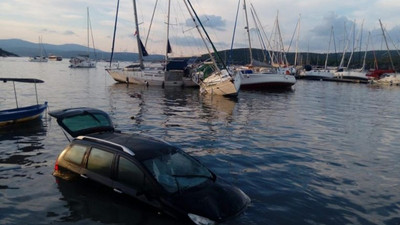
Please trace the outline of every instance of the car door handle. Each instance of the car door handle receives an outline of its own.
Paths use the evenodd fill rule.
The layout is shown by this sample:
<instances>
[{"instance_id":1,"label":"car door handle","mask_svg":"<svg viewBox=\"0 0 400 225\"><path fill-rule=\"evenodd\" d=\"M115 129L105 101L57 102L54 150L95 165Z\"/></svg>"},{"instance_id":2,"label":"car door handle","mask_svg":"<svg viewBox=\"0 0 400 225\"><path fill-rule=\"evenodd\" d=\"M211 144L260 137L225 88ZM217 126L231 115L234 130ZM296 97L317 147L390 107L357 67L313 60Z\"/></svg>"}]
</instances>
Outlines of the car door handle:
<instances>
[{"instance_id":1,"label":"car door handle","mask_svg":"<svg viewBox=\"0 0 400 225\"><path fill-rule=\"evenodd\" d=\"M116 188L114 188L113 191L117 192L117 193L121 194L124 193L120 190Z\"/></svg>"},{"instance_id":2,"label":"car door handle","mask_svg":"<svg viewBox=\"0 0 400 225\"><path fill-rule=\"evenodd\" d=\"M87 179L88 177L84 174L80 174L81 177Z\"/></svg>"}]
</instances>

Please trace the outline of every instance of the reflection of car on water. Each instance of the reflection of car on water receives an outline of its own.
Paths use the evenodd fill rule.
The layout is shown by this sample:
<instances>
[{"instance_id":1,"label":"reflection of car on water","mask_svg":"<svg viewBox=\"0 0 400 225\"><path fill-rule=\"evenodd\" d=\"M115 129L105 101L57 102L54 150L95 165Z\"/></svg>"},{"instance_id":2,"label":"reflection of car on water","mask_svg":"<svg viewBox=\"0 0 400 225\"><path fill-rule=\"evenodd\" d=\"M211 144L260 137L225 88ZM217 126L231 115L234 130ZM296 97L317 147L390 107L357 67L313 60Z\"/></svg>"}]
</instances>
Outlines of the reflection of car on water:
<instances>
[{"instance_id":1,"label":"reflection of car on water","mask_svg":"<svg viewBox=\"0 0 400 225\"><path fill-rule=\"evenodd\" d=\"M165 215L158 213L158 211L152 210L153 208L144 204L132 204L132 199L123 195L110 192L107 187L98 185L94 183L88 184L86 181L80 180L72 182L56 177L57 186L62 196L63 206L68 208L69 213L67 215L61 214L56 219L58 223L77 224L92 224L86 221L95 221L104 224L129 224L152 225L184 225L185 223L175 220Z\"/></svg>"},{"instance_id":2,"label":"reflection of car on water","mask_svg":"<svg viewBox=\"0 0 400 225\"><path fill-rule=\"evenodd\" d=\"M126 194L152 206L165 213L174 217L188 219L197 224L213 224L217 222L222 222L241 213L250 202L250 198L239 189L229 184L217 176L197 160L180 149L165 142L152 137L138 134L126 134L116 131L108 115L102 111L90 108L74 108L50 112L49 114L57 119L58 124L74 138L59 156L55 164L54 175L67 180L83 179L104 185L121 194Z\"/></svg>"}]
</instances>

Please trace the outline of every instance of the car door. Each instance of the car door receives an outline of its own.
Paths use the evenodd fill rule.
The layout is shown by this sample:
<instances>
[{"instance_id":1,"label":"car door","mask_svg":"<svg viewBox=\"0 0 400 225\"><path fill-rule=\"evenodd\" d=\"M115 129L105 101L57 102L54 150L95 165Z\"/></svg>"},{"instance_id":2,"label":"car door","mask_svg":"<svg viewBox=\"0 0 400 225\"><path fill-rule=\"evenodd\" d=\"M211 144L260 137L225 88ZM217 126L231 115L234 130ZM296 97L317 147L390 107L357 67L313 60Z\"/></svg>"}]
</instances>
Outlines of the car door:
<instances>
[{"instance_id":1,"label":"car door","mask_svg":"<svg viewBox=\"0 0 400 225\"><path fill-rule=\"evenodd\" d=\"M63 151L62 156L59 160L58 163L59 168L59 172L58 176L62 177L62 178L67 180L71 180L77 177L81 174L81 170L84 163L84 160L87 149L88 151L88 146L80 144L75 144L75 143L70 145Z\"/></svg>"},{"instance_id":2,"label":"car door","mask_svg":"<svg viewBox=\"0 0 400 225\"><path fill-rule=\"evenodd\" d=\"M133 161L123 156L119 156L116 165L116 175L115 180L113 184L113 188L115 192L122 194L124 193L153 206L159 208L160 206L158 199L155 193L155 189L153 185L140 166Z\"/></svg>"},{"instance_id":3,"label":"car door","mask_svg":"<svg viewBox=\"0 0 400 225\"><path fill-rule=\"evenodd\" d=\"M111 178L113 163L114 165L115 155L113 152L103 149L95 147L92 147L87 157L86 166L82 168L80 176L82 177L107 186L112 188L112 180Z\"/></svg>"}]
</instances>

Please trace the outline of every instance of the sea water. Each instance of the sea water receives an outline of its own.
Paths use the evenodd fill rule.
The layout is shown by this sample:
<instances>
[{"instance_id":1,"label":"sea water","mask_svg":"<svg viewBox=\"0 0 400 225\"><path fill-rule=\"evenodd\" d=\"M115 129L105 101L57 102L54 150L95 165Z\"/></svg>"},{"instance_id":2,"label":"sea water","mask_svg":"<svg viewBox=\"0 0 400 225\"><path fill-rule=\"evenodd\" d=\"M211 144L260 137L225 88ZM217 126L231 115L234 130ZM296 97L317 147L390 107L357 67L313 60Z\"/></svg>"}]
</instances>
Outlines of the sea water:
<instances>
[{"instance_id":1,"label":"sea water","mask_svg":"<svg viewBox=\"0 0 400 225\"><path fill-rule=\"evenodd\" d=\"M37 85L39 102L47 101L51 110L82 106L99 108L110 114L117 129L129 133L143 133L160 138L180 147L206 165L220 177L239 187L251 198L252 202L244 213L224 224L378 224L399 225L400 219L400 87L381 87L370 85L298 80L291 91L281 92L253 91L241 91L235 100L218 96L201 96L196 88L177 88L145 87L115 83L105 71L106 63L99 62L94 69L68 69L68 61L40 63L28 62L28 58L0 58L0 77L25 77L42 79L46 83ZM46 114L40 121L0 129L0 164L8 164L0 172L0 224L175 224L182 223L150 209L137 202L116 198L114 193L102 190L94 191L87 188L57 181L52 175L55 159L67 144L68 140L55 120ZM0 83L0 109L13 108L15 103L12 83ZM19 105L27 105L36 101L33 85L16 84Z\"/></svg>"}]
</instances>

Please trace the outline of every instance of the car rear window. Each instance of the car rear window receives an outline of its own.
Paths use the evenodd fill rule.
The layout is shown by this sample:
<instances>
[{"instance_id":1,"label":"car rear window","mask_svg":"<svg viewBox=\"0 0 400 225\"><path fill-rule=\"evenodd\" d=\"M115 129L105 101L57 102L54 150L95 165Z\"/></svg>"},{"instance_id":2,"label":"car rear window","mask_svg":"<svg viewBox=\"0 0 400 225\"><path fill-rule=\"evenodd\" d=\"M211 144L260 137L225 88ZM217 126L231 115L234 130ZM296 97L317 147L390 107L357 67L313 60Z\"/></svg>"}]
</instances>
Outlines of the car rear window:
<instances>
[{"instance_id":1,"label":"car rear window","mask_svg":"<svg viewBox=\"0 0 400 225\"><path fill-rule=\"evenodd\" d=\"M108 127L112 126L109 119L106 115L94 113L90 113L92 114L88 114L80 115L72 117L64 118L62 121L65 125L69 129L74 132L77 131L94 128L99 127Z\"/></svg>"},{"instance_id":2,"label":"car rear window","mask_svg":"<svg viewBox=\"0 0 400 225\"><path fill-rule=\"evenodd\" d=\"M82 163L83 157L87 149L87 147L86 146L78 145L73 145L66 153L64 157L65 159L66 160L72 163L79 165Z\"/></svg>"},{"instance_id":3,"label":"car rear window","mask_svg":"<svg viewBox=\"0 0 400 225\"><path fill-rule=\"evenodd\" d=\"M91 150L88 158L87 169L101 175L108 176L110 175L112 163L114 158L114 154L110 152L103 150L95 148L92 148Z\"/></svg>"}]
</instances>

